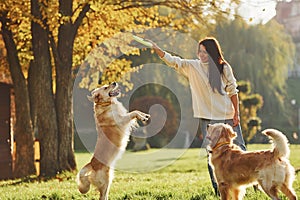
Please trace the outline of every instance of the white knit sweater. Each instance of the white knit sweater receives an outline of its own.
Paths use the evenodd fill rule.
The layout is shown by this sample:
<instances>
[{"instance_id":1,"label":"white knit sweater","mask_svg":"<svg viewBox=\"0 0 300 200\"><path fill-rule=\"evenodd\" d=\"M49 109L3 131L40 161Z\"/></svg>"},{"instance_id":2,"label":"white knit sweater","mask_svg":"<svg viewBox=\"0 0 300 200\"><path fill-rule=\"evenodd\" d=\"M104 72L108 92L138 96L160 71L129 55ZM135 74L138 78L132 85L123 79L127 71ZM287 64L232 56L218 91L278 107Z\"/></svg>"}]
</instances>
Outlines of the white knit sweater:
<instances>
[{"instance_id":1,"label":"white knit sweater","mask_svg":"<svg viewBox=\"0 0 300 200\"><path fill-rule=\"evenodd\" d=\"M223 73L222 78L222 88L224 95L219 94L219 92L212 90L209 83L208 74L208 63L203 63L198 59L183 59L165 52L164 57L161 58L167 65L173 67L180 73L187 77L189 81L192 97L193 110L195 118L202 118L216 120L232 119L234 115L234 108L232 103L230 97L238 92L236 80L233 74L231 66L227 65L224 65Z\"/></svg>"}]
</instances>

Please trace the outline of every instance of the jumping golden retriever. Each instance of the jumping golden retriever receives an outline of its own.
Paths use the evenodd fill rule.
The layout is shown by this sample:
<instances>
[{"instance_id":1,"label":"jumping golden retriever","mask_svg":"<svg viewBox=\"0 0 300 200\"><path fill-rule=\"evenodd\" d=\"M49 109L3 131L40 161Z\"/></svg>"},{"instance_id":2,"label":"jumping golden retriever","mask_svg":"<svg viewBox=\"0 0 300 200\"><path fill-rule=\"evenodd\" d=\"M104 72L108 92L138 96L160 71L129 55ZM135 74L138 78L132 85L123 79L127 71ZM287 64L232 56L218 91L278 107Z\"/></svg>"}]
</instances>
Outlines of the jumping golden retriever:
<instances>
[{"instance_id":1,"label":"jumping golden retriever","mask_svg":"<svg viewBox=\"0 0 300 200\"><path fill-rule=\"evenodd\" d=\"M207 138L210 143L210 161L214 169L214 173L219 187L221 198L223 200L233 199L238 200L242 199L245 194L247 186L258 183L266 194L274 200L279 200L278 193L280 189L290 200L297 200L296 194L292 186L292 184L295 178L295 171L288 159L290 151L288 145L288 141L285 135L279 131L274 129L267 129L262 132L273 140L273 150L255 151L242 151L237 145L233 144L233 139L237 136L230 125L219 123L211 125L208 125L207 130Z\"/></svg>"},{"instance_id":2,"label":"jumping golden retriever","mask_svg":"<svg viewBox=\"0 0 300 200\"><path fill-rule=\"evenodd\" d=\"M150 115L137 111L128 112L122 104L116 99L120 95L120 91L118 88L118 84L115 82L109 85L105 85L92 91L91 94L93 96L88 96L88 99L94 103L94 115L98 136L93 156L90 162L81 169L77 175L77 182L79 191L84 194L88 192L91 184L97 187L97 188L100 193L100 200L107 200L111 183L113 178L113 168L117 159L119 158L125 150L128 142L131 130L136 124L136 119L146 122L150 117Z\"/></svg>"}]
</instances>

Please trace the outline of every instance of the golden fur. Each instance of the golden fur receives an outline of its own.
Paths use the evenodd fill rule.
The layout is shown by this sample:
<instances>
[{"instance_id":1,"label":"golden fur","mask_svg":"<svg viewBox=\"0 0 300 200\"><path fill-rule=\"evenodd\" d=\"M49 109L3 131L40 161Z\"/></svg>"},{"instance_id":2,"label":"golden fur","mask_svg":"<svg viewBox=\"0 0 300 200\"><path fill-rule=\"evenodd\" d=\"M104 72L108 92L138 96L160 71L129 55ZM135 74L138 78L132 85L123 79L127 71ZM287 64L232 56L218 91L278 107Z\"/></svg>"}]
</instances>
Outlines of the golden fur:
<instances>
[{"instance_id":1,"label":"golden fur","mask_svg":"<svg viewBox=\"0 0 300 200\"><path fill-rule=\"evenodd\" d=\"M117 100L120 92L117 83L112 83L112 84L103 86L92 91L91 95L87 98L94 103L94 115L98 136L93 156L90 162L81 169L77 175L77 180L78 188L81 193L88 193L91 184L96 186L100 193L100 200L107 200L110 187L113 177L113 168L117 159L122 155L127 145L132 127L136 124L136 119L147 121L151 116L139 111L133 111L128 113L124 106Z\"/></svg>"},{"instance_id":2,"label":"golden fur","mask_svg":"<svg viewBox=\"0 0 300 200\"><path fill-rule=\"evenodd\" d=\"M292 186L294 180L295 172L288 159L290 151L288 145L288 141L285 135L279 131L274 129L267 129L262 132L273 140L273 150L255 151L243 151L232 142L236 135L231 126L223 123L212 124L207 126L207 138L210 142L210 161L214 169L214 173L219 187L221 198L223 200L233 199L237 200L242 199L245 193L245 188L249 185L258 183L266 194L274 200L279 200L278 193L280 189L290 200L297 200L296 194Z\"/></svg>"}]
</instances>

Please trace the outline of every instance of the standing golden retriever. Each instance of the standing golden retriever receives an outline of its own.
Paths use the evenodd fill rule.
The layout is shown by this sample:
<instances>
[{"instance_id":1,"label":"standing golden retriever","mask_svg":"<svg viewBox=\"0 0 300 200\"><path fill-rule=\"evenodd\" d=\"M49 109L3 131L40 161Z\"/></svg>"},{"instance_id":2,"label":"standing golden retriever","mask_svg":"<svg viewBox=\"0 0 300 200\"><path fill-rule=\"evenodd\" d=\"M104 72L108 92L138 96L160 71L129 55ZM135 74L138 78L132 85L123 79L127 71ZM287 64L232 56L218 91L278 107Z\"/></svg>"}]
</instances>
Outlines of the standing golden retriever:
<instances>
[{"instance_id":1,"label":"standing golden retriever","mask_svg":"<svg viewBox=\"0 0 300 200\"><path fill-rule=\"evenodd\" d=\"M96 186L100 193L100 200L107 200L110 187L113 177L113 168L117 159L119 158L125 150L128 142L131 130L136 123L136 119L147 121L151 116L139 111L135 111L128 113L125 108L117 99L120 93L117 82L112 84L103 86L92 91L91 94L93 96L88 96L88 99L94 103L94 115L98 136L93 157L92 157L91 161L82 168L77 175L77 180L78 188L81 193L88 193L91 184Z\"/></svg>"},{"instance_id":2,"label":"standing golden retriever","mask_svg":"<svg viewBox=\"0 0 300 200\"><path fill-rule=\"evenodd\" d=\"M280 189L290 200L297 200L296 194L292 186L295 177L295 172L288 159L290 151L288 145L288 141L285 135L279 131L274 129L267 129L262 132L273 140L273 150L255 151L249 152L241 150L237 145L233 144L233 139L237 136L230 125L219 123L211 125L208 125L207 130L207 138L210 142L210 161L214 168L214 172L220 192L221 198L223 200L227 200L231 198L237 200L242 199L245 193L246 186L255 183L259 183L265 193L274 200L279 200L278 193Z\"/></svg>"}]
</instances>

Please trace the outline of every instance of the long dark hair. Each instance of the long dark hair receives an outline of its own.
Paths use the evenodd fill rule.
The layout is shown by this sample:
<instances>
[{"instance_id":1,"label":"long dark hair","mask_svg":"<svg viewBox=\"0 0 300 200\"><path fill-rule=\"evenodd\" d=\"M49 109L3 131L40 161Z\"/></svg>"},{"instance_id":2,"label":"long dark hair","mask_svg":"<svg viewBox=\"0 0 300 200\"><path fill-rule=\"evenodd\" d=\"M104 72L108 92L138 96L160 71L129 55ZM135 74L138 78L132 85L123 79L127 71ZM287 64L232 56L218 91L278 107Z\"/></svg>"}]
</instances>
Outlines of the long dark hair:
<instances>
[{"instance_id":1,"label":"long dark hair","mask_svg":"<svg viewBox=\"0 0 300 200\"><path fill-rule=\"evenodd\" d=\"M198 53L200 49L200 45L203 45L206 49L207 52L209 56L209 82L211 87L214 92L216 91L223 95L222 89L221 86L221 76L223 73L224 64L227 62L224 59L219 42L213 37L207 37L205 38L199 42L198 51Z\"/></svg>"}]
</instances>

